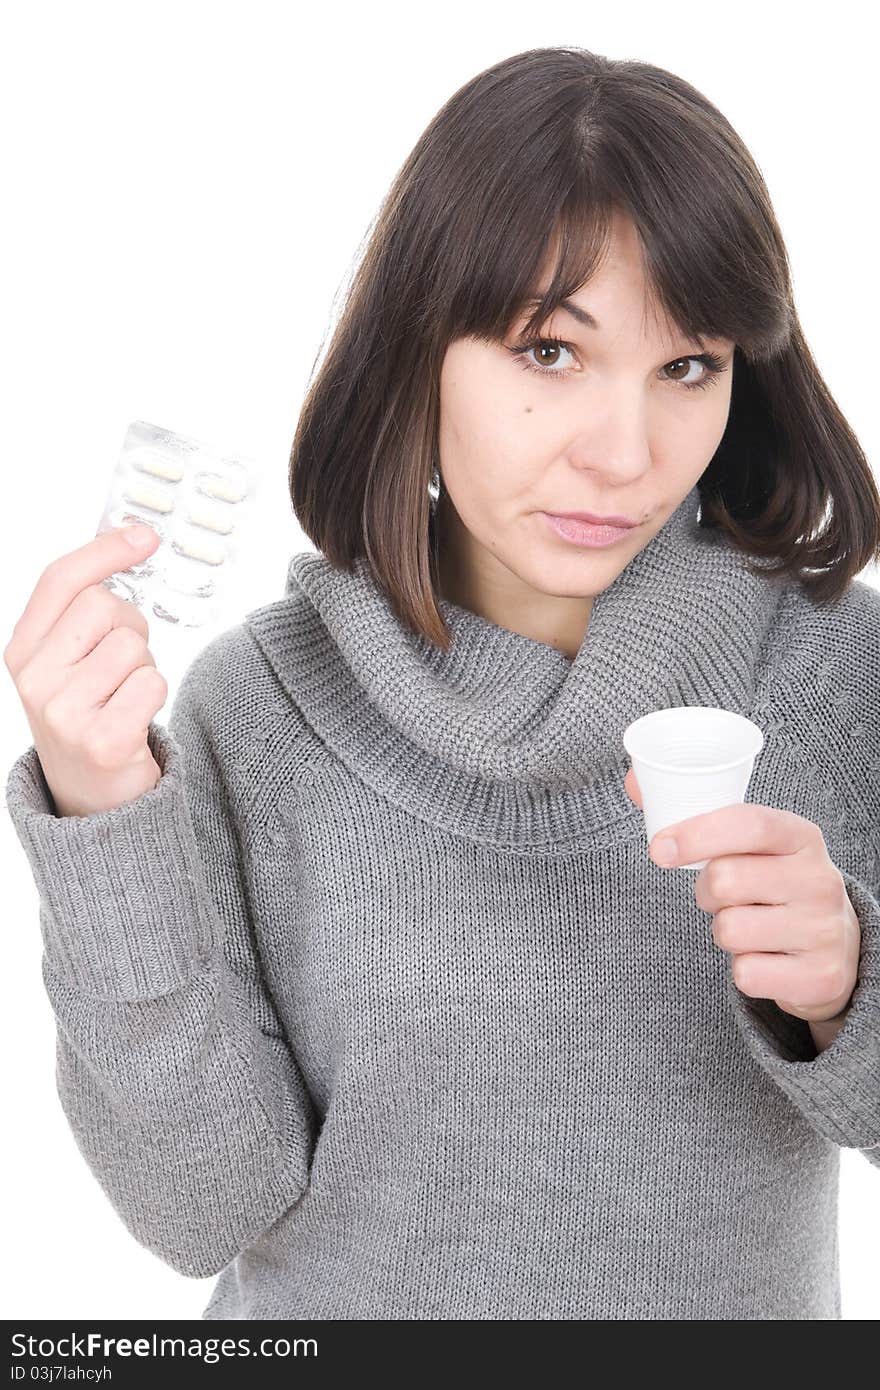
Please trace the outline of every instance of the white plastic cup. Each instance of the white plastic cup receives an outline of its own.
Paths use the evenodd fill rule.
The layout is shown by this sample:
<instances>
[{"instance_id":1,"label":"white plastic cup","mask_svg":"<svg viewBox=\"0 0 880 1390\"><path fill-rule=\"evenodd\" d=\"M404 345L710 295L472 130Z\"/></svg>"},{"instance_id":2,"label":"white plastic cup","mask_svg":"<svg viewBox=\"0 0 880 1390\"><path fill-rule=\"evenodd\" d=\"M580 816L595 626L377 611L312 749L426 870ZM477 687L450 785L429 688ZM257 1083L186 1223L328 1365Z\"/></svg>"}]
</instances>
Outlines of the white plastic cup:
<instances>
[{"instance_id":1,"label":"white plastic cup","mask_svg":"<svg viewBox=\"0 0 880 1390\"><path fill-rule=\"evenodd\" d=\"M632 722L623 733L623 742L636 776L641 797L646 832L649 844L658 832L681 821L730 805L743 803L756 758L764 743L762 730L750 720L734 712L711 706L686 706L654 711ZM684 869L702 869L709 860L674 866Z\"/></svg>"}]
</instances>

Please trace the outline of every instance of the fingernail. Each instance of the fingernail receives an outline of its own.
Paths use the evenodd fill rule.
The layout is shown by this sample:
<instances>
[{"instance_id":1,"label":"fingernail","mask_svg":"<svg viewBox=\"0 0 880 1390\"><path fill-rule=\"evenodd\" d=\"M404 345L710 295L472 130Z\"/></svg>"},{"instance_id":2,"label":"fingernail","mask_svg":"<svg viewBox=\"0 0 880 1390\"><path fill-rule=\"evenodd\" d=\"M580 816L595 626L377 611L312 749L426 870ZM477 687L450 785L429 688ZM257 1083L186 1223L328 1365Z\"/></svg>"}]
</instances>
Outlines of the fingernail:
<instances>
[{"instance_id":1,"label":"fingernail","mask_svg":"<svg viewBox=\"0 0 880 1390\"><path fill-rule=\"evenodd\" d=\"M663 837L655 841L652 852L654 860L661 864L670 864L674 862L677 857L678 849L675 839L670 837Z\"/></svg>"},{"instance_id":2,"label":"fingernail","mask_svg":"<svg viewBox=\"0 0 880 1390\"><path fill-rule=\"evenodd\" d=\"M129 545L136 549L142 549L148 541L153 539L157 534L152 528L145 524L135 524L122 529L121 534Z\"/></svg>"}]
</instances>

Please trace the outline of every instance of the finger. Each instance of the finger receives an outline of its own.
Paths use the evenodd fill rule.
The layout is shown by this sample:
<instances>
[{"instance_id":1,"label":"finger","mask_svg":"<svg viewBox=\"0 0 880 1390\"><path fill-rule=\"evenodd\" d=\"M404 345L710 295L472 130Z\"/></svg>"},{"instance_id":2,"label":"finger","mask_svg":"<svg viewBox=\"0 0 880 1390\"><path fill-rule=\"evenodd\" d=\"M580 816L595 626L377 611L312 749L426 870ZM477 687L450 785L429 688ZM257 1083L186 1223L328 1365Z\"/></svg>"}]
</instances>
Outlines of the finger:
<instances>
[{"instance_id":1,"label":"finger","mask_svg":"<svg viewBox=\"0 0 880 1390\"><path fill-rule=\"evenodd\" d=\"M149 640L149 624L143 612L131 602L100 585L94 585L81 592L62 615L40 649L40 653L50 647L55 661L65 667L73 667L91 653L106 636L115 629L126 627L134 630L145 642Z\"/></svg>"},{"instance_id":2,"label":"finger","mask_svg":"<svg viewBox=\"0 0 880 1390\"><path fill-rule=\"evenodd\" d=\"M751 803L735 803L665 827L651 840L650 853L655 862L665 867L713 859L721 855L750 854L792 855L806 849L813 850L820 846L824 848L824 840L820 828L805 818L787 810ZM658 852L658 841L671 838L675 841L676 851L673 857L663 857Z\"/></svg>"},{"instance_id":3,"label":"finger","mask_svg":"<svg viewBox=\"0 0 880 1390\"><path fill-rule=\"evenodd\" d=\"M159 534L152 530L152 539L146 539L135 548L124 538L124 527L102 533L86 544L50 562L41 574L14 630L6 651L6 660L13 677L32 657L40 644L80 592L92 585L141 561L154 551L160 540Z\"/></svg>"},{"instance_id":4,"label":"finger","mask_svg":"<svg viewBox=\"0 0 880 1390\"><path fill-rule=\"evenodd\" d=\"M803 920L820 915L831 917L839 912L840 876L832 867L830 876L827 866L819 859L808 857L804 851L804 858L788 855L753 855L723 856L709 861L700 872L694 885L695 902L706 912L716 913L726 907L787 905Z\"/></svg>"},{"instance_id":5,"label":"finger","mask_svg":"<svg viewBox=\"0 0 880 1390\"><path fill-rule=\"evenodd\" d=\"M115 629L132 629L144 647L149 637L149 628L146 618L134 605L97 584L78 594L26 664L29 689L45 698L55 695L59 689L72 685L80 663L103 645L103 639ZM108 693L99 689L100 681L96 682L96 664L91 663L88 671L91 681L89 688L96 704ZM105 663L107 653L97 660Z\"/></svg>"},{"instance_id":6,"label":"finger","mask_svg":"<svg viewBox=\"0 0 880 1390\"><path fill-rule=\"evenodd\" d=\"M694 883L694 897L697 905L707 912L715 913L726 907L746 905L784 905L796 900L810 903L813 879L806 867L789 855L724 855L709 861L699 873ZM816 892L820 888L816 876Z\"/></svg>"},{"instance_id":7,"label":"finger","mask_svg":"<svg viewBox=\"0 0 880 1390\"><path fill-rule=\"evenodd\" d=\"M113 753L121 762L136 753L147 736L149 725L166 700L168 691L167 683L154 665L144 665L132 670L107 701L98 717L102 728L113 729L116 743Z\"/></svg>"},{"instance_id":8,"label":"finger","mask_svg":"<svg viewBox=\"0 0 880 1390\"><path fill-rule=\"evenodd\" d=\"M643 809L643 804L634 768L630 767L627 772L624 781L624 788L630 797L640 809Z\"/></svg>"},{"instance_id":9,"label":"finger","mask_svg":"<svg viewBox=\"0 0 880 1390\"><path fill-rule=\"evenodd\" d=\"M143 667L155 667L155 660L143 636L126 624L109 631L90 653L75 664L64 688L64 699L70 698L72 708L90 710L103 708L123 686L128 676Z\"/></svg>"},{"instance_id":10,"label":"finger","mask_svg":"<svg viewBox=\"0 0 880 1390\"><path fill-rule=\"evenodd\" d=\"M817 947L816 933L801 915L792 915L787 906L724 907L713 916L712 935L716 945L732 954L745 954L753 952L771 952L802 953Z\"/></svg>"},{"instance_id":11,"label":"finger","mask_svg":"<svg viewBox=\"0 0 880 1390\"><path fill-rule=\"evenodd\" d=\"M779 955L751 953L732 957L731 969L735 985L744 993L755 998L783 999L797 1009L819 1007L835 999L840 994L843 973L837 965L825 963L811 955Z\"/></svg>"}]
</instances>

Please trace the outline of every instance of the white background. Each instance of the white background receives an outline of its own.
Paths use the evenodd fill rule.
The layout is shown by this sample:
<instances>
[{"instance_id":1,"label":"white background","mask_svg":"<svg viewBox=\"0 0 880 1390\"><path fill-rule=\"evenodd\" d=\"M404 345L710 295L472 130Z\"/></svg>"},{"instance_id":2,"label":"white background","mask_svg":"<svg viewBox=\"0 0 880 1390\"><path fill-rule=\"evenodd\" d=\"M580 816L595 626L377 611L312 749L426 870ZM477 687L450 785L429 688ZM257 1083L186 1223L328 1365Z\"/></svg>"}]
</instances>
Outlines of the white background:
<instances>
[{"instance_id":1,"label":"white background","mask_svg":"<svg viewBox=\"0 0 880 1390\"><path fill-rule=\"evenodd\" d=\"M331 325L360 244L396 171L440 105L478 71L528 47L570 44L667 67L697 86L734 123L763 172L787 243L802 324L821 371L871 459L877 458L878 404L873 357L877 305L875 195L877 109L875 51L861 31L864 8L854 2L812 9L797 4L517 4L317 6L249 0L232 3L45 3L5 7L0 38L0 127L2 134L2 444L5 467L0 635L4 646L45 563L93 537L126 425L138 417L258 459L267 471L260 509L261 546L237 578L236 605L222 625L282 595L289 555L310 547L291 516L286 462L307 379ZM77 1150L55 1092L54 1019L42 987L36 888L5 807L0 826L4 895L2 969L4 1317L199 1318L215 1281L183 1278L134 1242ZM843 1151L840 1220L844 1317L867 1319L880 1316L880 1172L857 1153ZM12 679L0 667L0 761L7 770L32 739ZM172 686L159 720L166 720L177 685L176 656L151 638L151 650Z\"/></svg>"}]
</instances>

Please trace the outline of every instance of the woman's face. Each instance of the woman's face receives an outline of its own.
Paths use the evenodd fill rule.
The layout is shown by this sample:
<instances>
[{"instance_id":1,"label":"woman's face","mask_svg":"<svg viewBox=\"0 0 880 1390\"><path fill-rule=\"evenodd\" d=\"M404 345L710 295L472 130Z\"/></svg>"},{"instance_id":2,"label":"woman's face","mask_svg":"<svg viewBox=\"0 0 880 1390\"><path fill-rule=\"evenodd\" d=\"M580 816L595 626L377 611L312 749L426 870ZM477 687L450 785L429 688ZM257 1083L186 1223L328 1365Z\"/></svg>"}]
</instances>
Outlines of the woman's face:
<instances>
[{"instance_id":1,"label":"woman's face","mask_svg":"<svg viewBox=\"0 0 880 1390\"><path fill-rule=\"evenodd\" d=\"M706 469L724 434L730 405L734 342L707 338L704 349L720 358L726 370L714 376L695 357L701 346L657 323L647 308L646 289L633 225L618 216L608 257L573 301L600 325L588 328L560 307L540 329L541 341L519 356L512 355L530 307L500 345L464 338L449 344L441 370L439 447L444 496L440 499L441 589L444 596L507 628L558 648L573 659L588 628L593 596L605 589L659 530ZM639 523L609 547L586 549L560 537L543 513L579 511L624 516Z\"/></svg>"}]
</instances>

